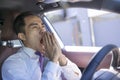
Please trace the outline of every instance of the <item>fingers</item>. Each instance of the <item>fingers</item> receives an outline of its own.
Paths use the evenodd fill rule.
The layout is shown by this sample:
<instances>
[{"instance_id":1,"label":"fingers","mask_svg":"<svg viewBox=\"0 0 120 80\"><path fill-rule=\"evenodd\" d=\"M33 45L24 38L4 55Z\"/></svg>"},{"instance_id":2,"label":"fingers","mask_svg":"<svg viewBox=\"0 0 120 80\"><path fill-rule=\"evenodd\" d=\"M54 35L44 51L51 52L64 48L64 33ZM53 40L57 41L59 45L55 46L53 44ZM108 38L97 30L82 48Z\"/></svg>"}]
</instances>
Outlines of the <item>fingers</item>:
<instances>
[{"instance_id":1,"label":"fingers","mask_svg":"<svg viewBox=\"0 0 120 80\"><path fill-rule=\"evenodd\" d=\"M51 38L52 42L51 40L53 46L54 44L56 47L56 38L55 38L53 33L51 33Z\"/></svg>"},{"instance_id":2,"label":"fingers","mask_svg":"<svg viewBox=\"0 0 120 80\"><path fill-rule=\"evenodd\" d=\"M45 46L48 47L46 46L51 46L51 47L57 44L56 40L53 34L53 33L46 32L43 38L44 42L43 40Z\"/></svg>"},{"instance_id":3,"label":"fingers","mask_svg":"<svg viewBox=\"0 0 120 80\"><path fill-rule=\"evenodd\" d=\"M43 43L45 47L45 51L48 55L48 57L50 57L54 54L52 54L54 49L54 41L51 34L52 33L46 32L44 35L43 39Z\"/></svg>"},{"instance_id":4,"label":"fingers","mask_svg":"<svg viewBox=\"0 0 120 80\"><path fill-rule=\"evenodd\" d=\"M49 52L49 46L51 45L50 42L50 37L47 32L46 32L43 37L43 43L45 47L45 54L46 52L45 56L50 57Z\"/></svg>"},{"instance_id":5,"label":"fingers","mask_svg":"<svg viewBox=\"0 0 120 80\"><path fill-rule=\"evenodd\" d=\"M47 54L48 56L47 57L51 60L56 62L57 61L58 61L61 51L61 50L55 37L53 33L46 32L43 38L43 43L45 47L46 56Z\"/></svg>"},{"instance_id":6,"label":"fingers","mask_svg":"<svg viewBox=\"0 0 120 80\"><path fill-rule=\"evenodd\" d=\"M54 42L59 49L60 47L60 46L58 42L53 33L52 32Z\"/></svg>"}]
</instances>

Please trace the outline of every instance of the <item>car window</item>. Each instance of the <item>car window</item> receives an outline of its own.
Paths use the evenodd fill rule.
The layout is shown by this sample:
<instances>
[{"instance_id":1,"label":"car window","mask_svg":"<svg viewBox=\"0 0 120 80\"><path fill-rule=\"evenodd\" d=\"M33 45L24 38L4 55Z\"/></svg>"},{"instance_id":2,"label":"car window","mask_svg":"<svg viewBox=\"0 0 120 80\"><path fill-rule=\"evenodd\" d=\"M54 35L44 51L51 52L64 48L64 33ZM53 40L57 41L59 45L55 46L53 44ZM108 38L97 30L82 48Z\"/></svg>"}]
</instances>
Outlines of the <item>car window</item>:
<instances>
[{"instance_id":1,"label":"car window","mask_svg":"<svg viewBox=\"0 0 120 80\"><path fill-rule=\"evenodd\" d=\"M108 12L104 11L92 10L84 8L71 8L67 9L63 9L49 12L45 13L47 17L52 24L55 29L60 37L65 46L100 46L100 47L105 45L108 44L114 44L118 46L120 46L120 36L119 38L120 30L120 22L119 24L120 19L120 15L116 13Z\"/></svg>"}]
</instances>

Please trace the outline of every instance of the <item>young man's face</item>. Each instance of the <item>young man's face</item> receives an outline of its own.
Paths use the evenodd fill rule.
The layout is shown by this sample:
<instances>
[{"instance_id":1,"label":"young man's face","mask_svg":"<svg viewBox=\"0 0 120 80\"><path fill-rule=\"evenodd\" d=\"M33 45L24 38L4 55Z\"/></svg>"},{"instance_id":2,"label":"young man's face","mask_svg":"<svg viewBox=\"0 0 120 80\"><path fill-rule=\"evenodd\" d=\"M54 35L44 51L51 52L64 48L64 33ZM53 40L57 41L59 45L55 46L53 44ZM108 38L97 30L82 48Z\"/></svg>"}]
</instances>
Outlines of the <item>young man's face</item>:
<instances>
[{"instance_id":1,"label":"young man's face","mask_svg":"<svg viewBox=\"0 0 120 80\"><path fill-rule=\"evenodd\" d=\"M25 46L33 49L39 51L43 53L44 51L44 45L43 45L41 40L43 35L44 35L45 30L46 31L41 19L37 16L29 16L24 19L25 23L25 32L23 40L23 42Z\"/></svg>"}]
</instances>

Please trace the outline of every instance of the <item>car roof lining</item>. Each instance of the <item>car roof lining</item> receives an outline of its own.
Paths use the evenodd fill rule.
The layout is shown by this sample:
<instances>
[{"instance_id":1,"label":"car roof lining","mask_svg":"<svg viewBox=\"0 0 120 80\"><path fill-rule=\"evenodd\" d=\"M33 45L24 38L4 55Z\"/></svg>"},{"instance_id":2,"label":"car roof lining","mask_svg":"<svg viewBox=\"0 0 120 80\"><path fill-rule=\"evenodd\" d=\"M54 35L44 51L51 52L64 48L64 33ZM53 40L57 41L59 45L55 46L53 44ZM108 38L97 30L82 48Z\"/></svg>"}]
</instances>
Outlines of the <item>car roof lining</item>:
<instances>
[{"instance_id":1,"label":"car roof lining","mask_svg":"<svg viewBox=\"0 0 120 80\"><path fill-rule=\"evenodd\" d=\"M112 12L120 13L120 4L119 6L120 2L119 0L94 0L90 2L82 2L72 3L68 2L62 3L64 2L59 2L47 4L38 2L37 5L38 3L38 5L43 7L43 12L46 11L51 11L51 10L63 8L63 9L72 7L79 8L87 8L100 10L104 10ZM58 4L58 6L56 7L51 6L55 4Z\"/></svg>"},{"instance_id":2,"label":"car roof lining","mask_svg":"<svg viewBox=\"0 0 120 80\"><path fill-rule=\"evenodd\" d=\"M0 10L4 11L9 10L13 10L26 11L32 11L30 10L35 11L39 11L39 7L36 5L37 1L35 0L0 0Z\"/></svg>"},{"instance_id":3,"label":"car roof lining","mask_svg":"<svg viewBox=\"0 0 120 80\"><path fill-rule=\"evenodd\" d=\"M28 11L40 12L42 11L45 12L43 11L48 11L50 10L62 8L63 4L62 2L49 3L49 4L43 2L39 2L36 0L0 0L0 11L3 10L1 11L9 10L13 10ZM68 7L78 7L89 8L101 10L113 11L114 12L120 13L120 9L119 11L120 7L120 1L118 0L92 0L94 1L86 2L85 2L69 3L71 2L64 3L70 6ZM60 6L54 7L52 7L52 5L57 4L55 3L60 4ZM38 6L43 5L44 5L44 9L42 10L40 10L40 7ZM46 7L49 6L50 6L51 5L51 7ZM40 5L36 5L37 4L38 4Z\"/></svg>"}]
</instances>

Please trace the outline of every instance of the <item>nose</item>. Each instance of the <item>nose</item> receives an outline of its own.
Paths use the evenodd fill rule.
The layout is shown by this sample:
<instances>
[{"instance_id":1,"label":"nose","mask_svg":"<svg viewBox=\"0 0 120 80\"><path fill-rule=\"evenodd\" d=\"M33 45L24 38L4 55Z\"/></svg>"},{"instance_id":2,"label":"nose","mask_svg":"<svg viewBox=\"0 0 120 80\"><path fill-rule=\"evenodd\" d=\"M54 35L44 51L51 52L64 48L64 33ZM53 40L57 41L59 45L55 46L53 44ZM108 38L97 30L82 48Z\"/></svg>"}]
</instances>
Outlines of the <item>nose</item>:
<instances>
[{"instance_id":1,"label":"nose","mask_svg":"<svg viewBox=\"0 0 120 80\"><path fill-rule=\"evenodd\" d=\"M46 30L44 26L42 29L42 32L46 32Z\"/></svg>"},{"instance_id":2,"label":"nose","mask_svg":"<svg viewBox=\"0 0 120 80\"><path fill-rule=\"evenodd\" d=\"M43 35L46 31L45 27L44 27L40 30L40 34L42 34Z\"/></svg>"}]
</instances>

